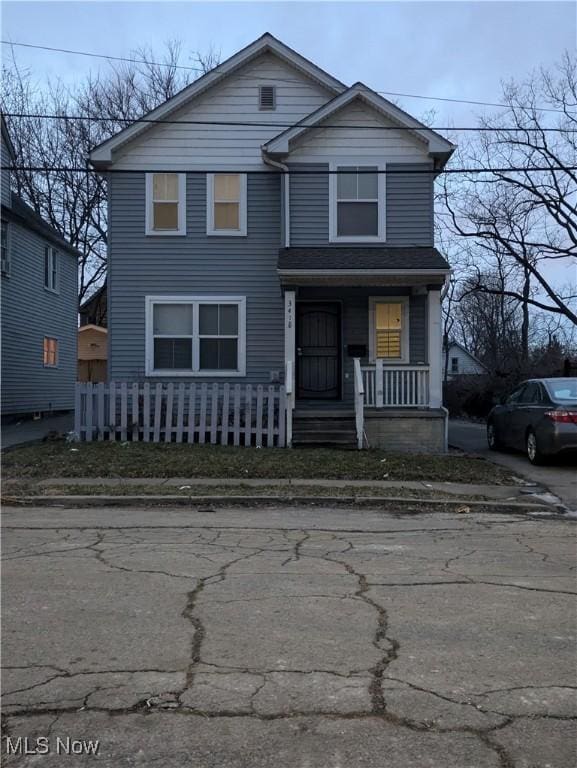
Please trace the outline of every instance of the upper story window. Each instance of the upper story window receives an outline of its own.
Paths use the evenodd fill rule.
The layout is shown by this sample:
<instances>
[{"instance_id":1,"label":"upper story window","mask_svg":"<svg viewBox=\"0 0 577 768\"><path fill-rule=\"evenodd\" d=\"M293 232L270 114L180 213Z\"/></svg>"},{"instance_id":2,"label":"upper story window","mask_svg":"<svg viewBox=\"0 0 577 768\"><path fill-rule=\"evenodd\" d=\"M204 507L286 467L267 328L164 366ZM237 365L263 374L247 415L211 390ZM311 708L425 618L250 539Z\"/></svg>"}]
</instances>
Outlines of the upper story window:
<instances>
[{"instance_id":1,"label":"upper story window","mask_svg":"<svg viewBox=\"0 0 577 768\"><path fill-rule=\"evenodd\" d=\"M11 259L9 233L9 225L6 220L2 219L0 228L1 248L1 273L4 275L10 275Z\"/></svg>"},{"instance_id":2,"label":"upper story window","mask_svg":"<svg viewBox=\"0 0 577 768\"><path fill-rule=\"evenodd\" d=\"M246 174L207 174L207 235L245 236L247 232L247 183Z\"/></svg>"},{"instance_id":3,"label":"upper story window","mask_svg":"<svg viewBox=\"0 0 577 768\"><path fill-rule=\"evenodd\" d=\"M452 357L451 360L451 373L455 374L459 372L459 358L457 357Z\"/></svg>"},{"instance_id":4,"label":"upper story window","mask_svg":"<svg viewBox=\"0 0 577 768\"><path fill-rule=\"evenodd\" d=\"M276 87L273 85L261 85L259 88L259 110L276 110Z\"/></svg>"},{"instance_id":5,"label":"upper story window","mask_svg":"<svg viewBox=\"0 0 577 768\"><path fill-rule=\"evenodd\" d=\"M50 337L45 337L43 347L43 363L45 367L57 367L58 363L58 340Z\"/></svg>"},{"instance_id":6,"label":"upper story window","mask_svg":"<svg viewBox=\"0 0 577 768\"><path fill-rule=\"evenodd\" d=\"M46 246L44 250L44 285L46 289L54 292L58 292L58 252L53 248Z\"/></svg>"},{"instance_id":7,"label":"upper story window","mask_svg":"<svg viewBox=\"0 0 577 768\"><path fill-rule=\"evenodd\" d=\"M244 376L246 367L245 357L246 339L245 305L247 300L243 297L213 297L209 296L187 297L167 297L159 296L146 298L146 375L219 376Z\"/></svg>"},{"instance_id":8,"label":"upper story window","mask_svg":"<svg viewBox=\"0 0 577 768\"><path fill-rule=\"evenodd\" d=\"M369 299L370 317L370 326L372 330L370 341L370 356L372 360L379 358L383 359L387 362L407 362L409 358L409 302L408 297L373 297Z\"/></svg>"},{"instance_id":9,"label":"upper story window","mask_svg":"<svg viewBox=\"0 0 577 768\"><path fill-rule=\"evenodd\" d=\"M147 235L186 235L186 175L179 173L147 173L146 178L146 202L145 231Z\"/></svg>"},{"instance_id":10,"label":"upper story window","mask_svg":"<svg viewBox=\"0 0 577 768\"><path fill-rule=\"evenodd\" d=\"M341 165L331 164L330 187L330 213L329 218L330 240L346 242L367 241L380 242L385 240L385 176L378 170L384 170L384 165Z\"/></svg>"}]
</instances>

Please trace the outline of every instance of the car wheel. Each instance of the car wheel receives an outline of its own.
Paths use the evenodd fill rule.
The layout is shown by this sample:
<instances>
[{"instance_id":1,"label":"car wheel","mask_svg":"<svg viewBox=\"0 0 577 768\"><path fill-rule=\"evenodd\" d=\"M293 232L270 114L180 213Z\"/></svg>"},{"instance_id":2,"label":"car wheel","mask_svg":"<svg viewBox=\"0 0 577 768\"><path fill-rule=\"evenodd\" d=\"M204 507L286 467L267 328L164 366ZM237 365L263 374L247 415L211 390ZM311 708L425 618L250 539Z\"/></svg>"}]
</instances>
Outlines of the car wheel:
<instances>
[{"instance_id":1,"label":"car wheel","mask_svg":"<svg viewBox=\"0 0 577 768\"><path fill-rule=\"evenodd\" d=\"M529 461L534 465L544 464L545 458L539 449L537 437L533 430L529 430L526 439L526 451Z\"/></svg>"},{"instance_id":2,"label":"car wheel","mask_svg":"<svg viewBox=\"0 0 577 768\"><path fill-rule=\"evenodd\" d=\"M503 446L498 436L496 428L493 422L489 422L487 426L487 439L488 445L491 450L496 451L501 450Z\"/></svg>"}]
</instances>

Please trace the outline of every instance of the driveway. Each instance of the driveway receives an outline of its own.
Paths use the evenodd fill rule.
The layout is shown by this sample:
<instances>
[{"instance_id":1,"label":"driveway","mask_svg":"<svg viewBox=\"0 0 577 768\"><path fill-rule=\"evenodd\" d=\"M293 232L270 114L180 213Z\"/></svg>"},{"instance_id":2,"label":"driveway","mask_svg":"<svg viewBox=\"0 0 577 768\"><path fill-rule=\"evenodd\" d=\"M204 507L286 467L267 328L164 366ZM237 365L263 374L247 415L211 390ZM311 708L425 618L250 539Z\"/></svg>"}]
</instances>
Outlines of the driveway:
<instances>
[{"instance_id":1,"label":"driveway","mask_svg":"<svg viewBox=\"0 0 577 768\"><path fill-rule=\"evenodd\" d=\"M488 447L486 437L486 425L462 420L449 420L449 445L460 449L468 453L480 455L493 462L507 467L515 472L518 476L526 478L547 488L555 495L560 498L567 507L573 511L577 510L577 474L575 464L571 465L567 462L542 466L533 466L523 454L511 452L493 452Z\"/></svg>"},{"instance_id":2,"label":"driveway","mask_svg":"<svg viewBox=\"0 0 577 768\"><path fill-rule=\"evenodd\" d=\"M3 746L5 765L56 768L152 766L182 768L489 768L574 765L577 709L575 681L575 529L570 520L502 512L407 514L398 509L365 510L309 508L276 509L5 509L3 517L3 704L9 741ZM5 749L35 748L38 736L47 737L46 756L6 756ZM90 751L98 740L98 757L63 755L63 748Z\"/></svg>"},{"instance_id":3,"label":"driveway","mask_svg":"<svg viewBox=\"0 0 577 768\"><path fill-rule=\"evenodd\" d=\"M73 430L74 426L74 413L71 412L52 416L48 416L40 419L23 419L13 423L2 426L1 443L2 450L8 448L18 445L42 440L51 432L65 433Z\"/></svg>"}]
</instances>

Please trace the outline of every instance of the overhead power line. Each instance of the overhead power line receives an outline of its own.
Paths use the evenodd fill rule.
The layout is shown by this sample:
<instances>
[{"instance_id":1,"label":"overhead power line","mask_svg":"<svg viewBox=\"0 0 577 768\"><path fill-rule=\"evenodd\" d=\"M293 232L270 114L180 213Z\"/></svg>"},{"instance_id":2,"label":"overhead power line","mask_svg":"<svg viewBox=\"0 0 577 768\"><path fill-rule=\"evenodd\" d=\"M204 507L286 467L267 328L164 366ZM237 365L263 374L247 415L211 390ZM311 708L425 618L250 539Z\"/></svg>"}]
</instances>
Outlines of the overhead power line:
<instances>
[{"instance_id":1,"label":"overhead power line","mask_svg":"<svg viewBox=\"0 0 577 768\"><path fill-rule=\"evenodd\" d=\"M296 123L218 120L182 120L139 118L123 118L102 116L55 114L25 113L3 113L5 117L16 118L42 119L99 122L125 123L130 125L136 123L148 124L241 127L252 128L268 127L277 128L313 128L324 129L328 128L341 129L397 131L405 130L410 131L428 130L441 131L482 132L526 132L539 131L569 133L577 133L577 128L548 128L540 127L532 129L503 126L483 126L479 127L469 126L458 127L442 126L377 126L369 125L317 123L313 124L301 122Z\"/></svg>"},{"instance_id":2,"label":"overhead power line","mask_svg":"<svg viewBox=\"0 0 577 768\"><path fill-rule=\"evenodd\" d=\"M181 70L193 71L202 74L206 73L203 68L169 62L159 62L127 57L116 56L105 54L54 47L6 40L0 40L1 44L75 55L143 65L165 67ZM478 100L433 96L373 89L366 89L381 95L425 100L467 104L477 106L487 106L505 109L510 108L508 104ZM268 80L276 82L287 82L301 85L301 81L295 79L259 77L259 80ZM542 111L564 114L563 110L542 106L536 108Z\"/></svg>"},{"instance_id":3,"label":"overhead power line","mask_svg":"<svg viewBox=\"0 0 577 768\"><path fill-rule=\"evenodd\" d=\"M367 166L348 170L288 169L288 171L259 169L242 170L221 168L205 169L107 169L100 171L90 167L58 166L31 166L5 165L0 168L4 171L56 172L100 173L115 174L169 173L206 174L236 174L241 173L296 176L305 175L380 174L378 175L415 174L425 175L430 174L480 174L484 173L495 174L521 172L577 171L577 166L535 166L513 167L479 168L446 168L441 170L432 168L387 169L372 168L368 163Z\"/></svg>"}]
</instances>

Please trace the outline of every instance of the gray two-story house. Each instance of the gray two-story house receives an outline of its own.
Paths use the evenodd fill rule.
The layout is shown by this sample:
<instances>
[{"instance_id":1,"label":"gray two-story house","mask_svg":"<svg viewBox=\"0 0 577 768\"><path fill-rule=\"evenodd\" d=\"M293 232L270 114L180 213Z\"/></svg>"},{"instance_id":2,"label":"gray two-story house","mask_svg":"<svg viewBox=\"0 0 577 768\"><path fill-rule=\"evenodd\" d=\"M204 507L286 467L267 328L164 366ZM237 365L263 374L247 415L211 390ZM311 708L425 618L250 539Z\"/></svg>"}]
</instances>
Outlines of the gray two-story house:
<instances>
[{"instance_id":1,"label":"gray two-story house","mask_svg":"<svg viewBox=\"0 0 577 768\"><path fill-rule=\"evenodd\" d=\"M74 406L77 359L76 349L78 306L77 278L79 253L18 196L11 189L11 174L9 169L16 161L14 150L3 116L1 122L1 158L2 162L1 187L1 417L12 417L72 410Z\"/></svg>"},{"instance_id":2,"label":"gray two-story house","mask_svg":"<svg viewBox=\"0 0 577 768\"><path fill-rule=\"evenodd\" d=\"M450 267L433 245L433 183L454 149L451 143L361 83L348 87L267 33L147 115L92 151L89 162L109 179L109 263L108 282L109 376L113 381L286 383L294 411L293 442L334 442L356 424L360 444L396 449L443 450L446 417L441 407L441 294Z\"/></svg>"}]
</instances>

